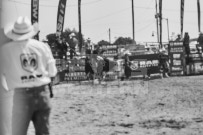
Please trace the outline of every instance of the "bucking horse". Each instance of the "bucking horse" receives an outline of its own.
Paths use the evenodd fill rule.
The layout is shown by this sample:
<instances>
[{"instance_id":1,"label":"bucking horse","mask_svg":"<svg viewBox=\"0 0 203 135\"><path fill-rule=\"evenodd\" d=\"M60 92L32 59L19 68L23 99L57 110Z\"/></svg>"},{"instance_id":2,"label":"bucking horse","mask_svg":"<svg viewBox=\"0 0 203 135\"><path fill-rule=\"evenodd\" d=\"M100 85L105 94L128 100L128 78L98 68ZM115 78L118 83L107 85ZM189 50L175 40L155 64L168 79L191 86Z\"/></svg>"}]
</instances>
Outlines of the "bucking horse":
<instances>
[{"instance_id":1,"label":"bucking horse","mask_svg":"<svg viewBox=\"0 0 203 135\"><path fill-rule=\"evenodd\" d=\"M89 80L93 80L93 84L94 84L94 80L97 79L99 80L99 85L104 78L105 80L106 75L109 71L113 71L116 66L117 66L117 62L115 61L110 60L104 57L103 57L96 55L92 54L92 55L87 56L85 60L85 72L87 76L87 77Z\"/></svg>"}]
</instances>

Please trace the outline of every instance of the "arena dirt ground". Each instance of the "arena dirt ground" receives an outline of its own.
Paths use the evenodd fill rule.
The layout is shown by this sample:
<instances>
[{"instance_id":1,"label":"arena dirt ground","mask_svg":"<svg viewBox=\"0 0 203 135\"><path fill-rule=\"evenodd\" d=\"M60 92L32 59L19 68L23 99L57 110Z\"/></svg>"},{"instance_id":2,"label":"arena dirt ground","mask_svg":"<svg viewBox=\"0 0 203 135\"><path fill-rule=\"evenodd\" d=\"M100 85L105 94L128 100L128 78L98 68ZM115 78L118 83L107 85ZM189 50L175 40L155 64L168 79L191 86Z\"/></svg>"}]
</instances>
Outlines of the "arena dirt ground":
<instances>
[{"instance_id":1,"label":"arena dirt ground","mask_svg":"<svg viewBox=\"0 0 203 135\"><path fill-rule=\"evenodd\" d=\"M188 76L186 77L173 77L161 79L155 77L148 81L139 79L117 82L119 81L108 82L104 82L100 85L96 84L93 86L88 82L70 84L65 84L54 87L55 98L51 99L53 110L52 108L51 121L51 135L203 135L203 76ZM34 131L32 122L29 127L28 135L34 135Z\"/></svg>"}]
</instances>

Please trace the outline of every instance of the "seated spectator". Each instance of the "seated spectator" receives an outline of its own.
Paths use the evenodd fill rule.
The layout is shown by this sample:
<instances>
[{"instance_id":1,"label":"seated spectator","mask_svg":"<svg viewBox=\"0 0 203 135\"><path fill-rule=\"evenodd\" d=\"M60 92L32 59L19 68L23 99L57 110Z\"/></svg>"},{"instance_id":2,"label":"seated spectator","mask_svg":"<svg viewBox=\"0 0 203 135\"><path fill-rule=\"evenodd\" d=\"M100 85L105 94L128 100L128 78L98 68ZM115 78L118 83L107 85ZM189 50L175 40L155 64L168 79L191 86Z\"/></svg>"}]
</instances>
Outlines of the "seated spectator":
<instances>
[{"instance_id":1,"label":"seated spectator","mask_svg":"<svg viewBox=\"0 0 203 135\"><path fill-rule=\"evenodd\" d=\"M181 40L181 36L182 35L178 34L176 40L174 41L181 41L182 39Z\"/></svg>"},{"instance_id":2,"label":"seated spectator","mask_svg":"<svg viewBox=\"0 0 203 135\"><path fill-rule=\"evenodd\" d=\"M203 45L203 33L201 31L197 40L197 42L201 45Z\"/></svg>"}]
</instances>

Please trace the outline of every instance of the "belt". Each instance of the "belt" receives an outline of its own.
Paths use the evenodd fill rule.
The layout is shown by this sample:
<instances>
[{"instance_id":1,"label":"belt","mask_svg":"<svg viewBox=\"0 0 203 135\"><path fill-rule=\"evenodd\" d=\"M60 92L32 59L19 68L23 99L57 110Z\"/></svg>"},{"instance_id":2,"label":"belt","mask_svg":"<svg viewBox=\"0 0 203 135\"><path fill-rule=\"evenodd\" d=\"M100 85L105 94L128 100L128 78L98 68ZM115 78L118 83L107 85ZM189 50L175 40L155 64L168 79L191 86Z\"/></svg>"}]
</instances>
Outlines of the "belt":
<instances>
[{"instance_id":1,"label":"belt","mask_svg":"<svg viewBox=\"0 0 203 135\"><path fill-rule=\"evenodd\" d=\"M42 85L42 86L36 86L36 87L22 87L22 88L15 88L15 90L19 91L18 90L23 90L23 91L31 91L31 90L44 90L45 89L48 88L48 85L46 84L46 85ZM43 88L44 88L44 89Z\"/></svg>"}]
</instances>

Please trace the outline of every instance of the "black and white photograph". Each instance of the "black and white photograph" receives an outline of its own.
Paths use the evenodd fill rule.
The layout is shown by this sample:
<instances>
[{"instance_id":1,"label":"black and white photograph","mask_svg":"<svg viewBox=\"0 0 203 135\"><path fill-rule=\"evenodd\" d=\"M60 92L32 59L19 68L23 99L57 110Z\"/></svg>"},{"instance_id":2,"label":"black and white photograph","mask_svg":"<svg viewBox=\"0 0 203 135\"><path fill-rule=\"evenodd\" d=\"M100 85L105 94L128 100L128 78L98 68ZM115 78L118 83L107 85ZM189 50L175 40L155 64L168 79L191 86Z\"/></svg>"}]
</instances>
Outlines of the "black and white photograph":
<instances>
[{"instance_id":1,"label":"black and white photograph","mask_svg":"<svg viewBox=\"0 0 203 135\"><path fill-rule=\"evenodd\" d=\"M0 0L0 135L203 135L203 130L203 22L203 0L198 0Z\"/></svg>"}]
</instances>

